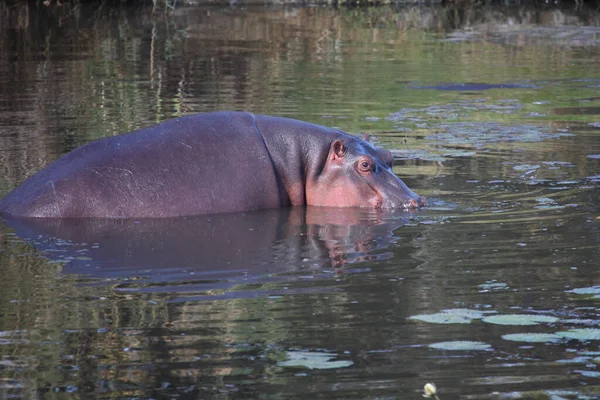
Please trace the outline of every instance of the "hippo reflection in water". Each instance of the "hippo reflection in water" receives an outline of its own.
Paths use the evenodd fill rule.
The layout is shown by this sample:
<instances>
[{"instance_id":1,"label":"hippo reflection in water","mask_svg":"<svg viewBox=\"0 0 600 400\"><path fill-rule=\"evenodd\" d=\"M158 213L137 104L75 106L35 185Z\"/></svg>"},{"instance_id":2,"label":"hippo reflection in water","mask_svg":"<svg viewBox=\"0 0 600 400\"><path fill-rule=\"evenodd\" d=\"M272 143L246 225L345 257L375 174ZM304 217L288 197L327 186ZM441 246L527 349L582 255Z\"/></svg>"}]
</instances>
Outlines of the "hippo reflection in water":
<instances>
[{"instance_id":1,"label":"hippo reflection in water","mask_svg":"<svg viewBox=\"0 0 600 400\"><path fill-rule=\"evenodd\" d=\"M0 214L22 217L58 218L94 217L101 218L161 218L308 205L313 206L414 209L425 205L425 199L415 194L392 172L392 156L388 151L377 149L367 142L341 131L291 119L240 112L214 112L178 118L130 133L98 140L79 147L38 172L0 200Z\"/></svg>"},{"instance_id":2,"label":"hippo reflection in water","mask_svg":"<svg viewBox=\"0 0 600 400\"><path fill-rule=\"evenodd\" d=\"M393 232L412 218L412 213L359 208L293 207L241 213L227 213L180 218L142 219L106 219L74 218L66 219L5 217L4 221L20 238L26 241L51 260L60 261L62 273L80 274L89 279L99 279L112 285L121 279L135 277L134 283L161 283L163 287L151 286L152 291L199 291L228 288L242 282L257 283L280 279L293 280L293 273L325 270L329 268L341 268L347 265L388 258L390 254L386 249L397 244L399 239ZM5 251L24 251L22 246L8 246ZM410 240L410 233L403 231L404 240ZM30 258L16 257L28 263Z\"/></svg>"}]
</instances>

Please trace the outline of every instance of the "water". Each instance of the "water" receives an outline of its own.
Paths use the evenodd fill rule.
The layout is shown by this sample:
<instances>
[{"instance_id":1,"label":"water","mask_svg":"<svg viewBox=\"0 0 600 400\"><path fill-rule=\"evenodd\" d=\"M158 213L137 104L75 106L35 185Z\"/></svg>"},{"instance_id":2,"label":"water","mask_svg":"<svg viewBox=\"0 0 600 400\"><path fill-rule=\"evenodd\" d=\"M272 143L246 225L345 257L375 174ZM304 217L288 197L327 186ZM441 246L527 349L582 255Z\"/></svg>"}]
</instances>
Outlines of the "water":
<instances>
[{"instance_id":1,"label":"water","mask_svg":"<svg viewBox=\"0 0 600 400\"><path fill-rule=\"evenodd\" d=\"M414 214L309 208L155 221L5 221L0 227L0 392L3 398L382 398L419 399L424 383L436 382L441 399L514 398L583 399L600 397L599 244L600 240L600 14L589 8L495 8L466 10L438 7L335 9L324 7L177 7L173 10L134 8L2 6L0 50L0 193L4 193L62 154L93 139L122 133L176 116L219 109L241 109L296 118L370 135L371 141L394 152L395 170L414 191L428 198L431 206Z\"/></svg>"}]
</instances>

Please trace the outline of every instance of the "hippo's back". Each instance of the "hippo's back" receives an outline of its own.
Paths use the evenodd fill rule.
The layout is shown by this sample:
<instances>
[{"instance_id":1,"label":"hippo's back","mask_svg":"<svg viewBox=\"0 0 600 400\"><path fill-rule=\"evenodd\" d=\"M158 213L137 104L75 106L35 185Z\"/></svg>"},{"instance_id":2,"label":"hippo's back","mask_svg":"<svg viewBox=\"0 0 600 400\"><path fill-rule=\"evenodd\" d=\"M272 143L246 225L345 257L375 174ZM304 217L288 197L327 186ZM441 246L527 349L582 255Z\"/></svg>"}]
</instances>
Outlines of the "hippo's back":
<instances>
[{"instance_id":1,"label":"hippo's back","mask_svg":"<svg viewBox=\"0 0 600 400\"><path fill-rule=\"evenodd\" d=\"M31 177L0 201L0 212L21 217L167 217L279 207L283 201L280 186L262 136L256 127L255 118L252 114L237 112L219 112L194 115L175 119L127 134L103 139L86 144L59 159Z\"/></svg>"}]
</instances>

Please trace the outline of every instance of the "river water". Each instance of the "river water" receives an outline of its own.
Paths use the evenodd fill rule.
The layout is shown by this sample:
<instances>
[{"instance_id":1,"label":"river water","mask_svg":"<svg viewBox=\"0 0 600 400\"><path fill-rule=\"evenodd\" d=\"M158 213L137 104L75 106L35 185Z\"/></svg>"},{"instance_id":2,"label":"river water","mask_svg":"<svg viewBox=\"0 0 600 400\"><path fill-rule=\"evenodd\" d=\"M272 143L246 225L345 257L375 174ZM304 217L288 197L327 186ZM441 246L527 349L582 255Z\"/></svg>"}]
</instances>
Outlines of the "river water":
<instances>
[{"instance_id":1,"label":"river water","mask_svg":"<svg viewBox=\"0 0 600 400\"><path fill-rule=\"evenodd\" d=\"M441 399L531 398L544 399L588 399L600 397L600 55L600 13L584 6L523 8L385 7L354 9L322 7L242 6L195 6L116 8L94 6L0 4L0 194L6 193L36 171L80 144L190 113L232 109L292 117L363 134L395 155L395 172L416 192L429 198L429 207L413 213L303 208L153 221L3 221L0 229L0 398L266 398L341 398L420 399L424 383L435 382Z\"/></svg>"}]
</instances>

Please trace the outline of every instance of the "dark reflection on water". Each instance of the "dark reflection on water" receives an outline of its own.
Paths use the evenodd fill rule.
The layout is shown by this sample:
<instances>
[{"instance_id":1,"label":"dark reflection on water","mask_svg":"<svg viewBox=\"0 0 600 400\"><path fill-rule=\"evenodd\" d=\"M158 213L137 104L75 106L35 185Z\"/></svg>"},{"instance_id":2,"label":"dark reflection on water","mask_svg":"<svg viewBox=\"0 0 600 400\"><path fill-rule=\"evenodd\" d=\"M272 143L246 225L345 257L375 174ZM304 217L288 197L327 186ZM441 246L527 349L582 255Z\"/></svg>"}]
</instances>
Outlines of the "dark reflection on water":
<instances>
[{"instance_id":1,"label":"dark reflection on water","mask_svg":"<svg viewBox=\"0 0 600 400\"><path fill-rule=\"evenodd\" d=\"M411 188L430 199L430 207L412 214L302 208L157 221L86 221L6 220L0 227L0 398L382 398L419 399L425 382L436 382L442 400L488 398L497 391L500 398L585 399L600 397L599 353L600 151L598 110L600 95L599 13L586 7L492 8L418 7L348 9L320 7L177 7L173 10L38 6L0 3L0 193L4 193L66 151L95 138L121 133L178 115L220 109L242 109L297 118L370 135L373 142L392 151L396 159L394 169ZM469 82L479 83L468 90L415 90L410 88L459 88Z\"/></svg>"},{"instance_id":2,"label":"dark reflection on water","mask_svg":"<svg viewBox=\"0 0 600 400\"><path fill-rule=\"evenodd\" d=\"M552 109L552 114L557 115L600 115L600 107L593 107L579 106L581 107L558 108Z\"/></svg>"},{"instance_id":3,"label":"dark reflection on water","mask_svg":"<svg viewBox=\"0 0 600 400\"><path fill-rule=\"evenodd\" d=\"M408 88L415 89L429 89L434 90L457 91L482 91L494 89L519 89L532 88L536 86L529 85L509 83L496 84L476 83L460 83L458 84L442 84L431 86L408 86Z\"/></svg>"},{"instance_id":4,"label":"dark reflection on water","mask_svg":"<svg viewBox=\"0 0 600 400\"><path fill-rule=\"evenodd\" d=\"M91 281L119 283L119 289L136 288L144 291L151 286L151 291L208 293L215 290L227 290L238 284L264 284L283 274L322 273L324 269L334 273L335 269L360 261L384 259L390 254L373 252L387 247L397 239L392 232L411 218L409 213L353 209L348 210L322 207L310 207L240 213L219 214L186 218L129 220L125 219L28 219L6 218L5 222L21 239L25 239L52 261L62 263L62 273L79 274Z\"/></svg>"}]
</instances>

